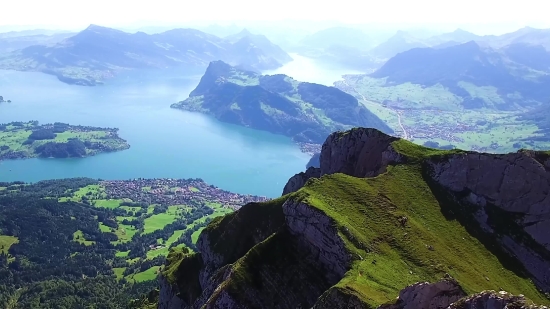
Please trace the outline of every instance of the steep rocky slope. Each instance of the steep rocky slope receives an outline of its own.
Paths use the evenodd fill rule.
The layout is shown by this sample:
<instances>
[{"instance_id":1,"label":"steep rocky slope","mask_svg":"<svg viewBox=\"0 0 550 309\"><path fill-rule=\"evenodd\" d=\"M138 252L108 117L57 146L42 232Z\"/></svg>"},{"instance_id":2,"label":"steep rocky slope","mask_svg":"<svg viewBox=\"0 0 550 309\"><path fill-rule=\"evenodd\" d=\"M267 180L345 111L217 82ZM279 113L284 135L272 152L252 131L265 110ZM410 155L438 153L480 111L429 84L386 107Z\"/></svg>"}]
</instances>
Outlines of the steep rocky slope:
<instances>
[{"instance_id":1,"label":"steep rocky slope","mask_svg":"<svg viewBox=\"0 0 550 309\"><path fill-rule=\"evenodd\" d=\"M290 180L282 197L267 203L249 204L234 213L215 220L202 232L197 243L200 253L172 252L161 278L159 308L468 308L531 308L532 302L549 305L550 279L550 256L547 236L549 227L550 153L524 151L515 154L499 155L428 149L384 134L376 130L359 128L330 135L323 146L319 168L314 167Z\"/></svg>"}]
</instances>

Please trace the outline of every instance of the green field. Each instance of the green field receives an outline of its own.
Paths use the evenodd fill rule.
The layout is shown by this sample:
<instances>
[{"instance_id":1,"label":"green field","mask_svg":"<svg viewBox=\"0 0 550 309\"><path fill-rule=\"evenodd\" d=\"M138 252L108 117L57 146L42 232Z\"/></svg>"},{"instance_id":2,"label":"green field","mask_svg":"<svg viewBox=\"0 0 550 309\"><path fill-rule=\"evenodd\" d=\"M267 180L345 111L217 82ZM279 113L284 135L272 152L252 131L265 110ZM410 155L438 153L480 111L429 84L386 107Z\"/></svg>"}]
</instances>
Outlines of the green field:
<instances>
[{"instance_id":1,"label":"green field","mask_svg":"<svg viewBox=\"0 0 550 309\"><path fill-rule=\"evenodd\" d=\"M113 272L114 272L118 280L122 279L124 277L123 274L124 270L125 272L126 267L122 267L120 268L113 268Z\"/></svg>"},{"instance_id":2,"label":"green field","mask_svg":"<svg viewBox=\"0 0 550 309\"><path fill-rule=\"evenodd\" d=\"M151 217L145 219L144 232L145 234L153 232L157 230L162 229L167 225L174 222L177 218L183 215L183 210L177 206L170 206L167 212L159 214L152 215Z\"/></svg>"},{"instance_id":3,"label":"green field","mask_svg":"<svg viewBox=\"0 0 550 309\"><path fill-rule=\"evenodd\" d=\"M159 249L153 250L149 250L147 253L147 258L150 259L154 258L158 256L165 256L169 253L169 249L172 244L182 236L185 231L186 230L177 230L162 244L166 247Z\"/></svg>"},{"instance_id":4,"label":"green field","mask_svg":"<svg viewBox=\"0 0 550 309\"><path fill-rule=\"evenodd\" d=\"M441 147L450 145L460 149L499 153L515 152L521 148L543 150L550 148L550 142L537 140L542 136L537 125L531 122L519 121L517 117L521 111L511 111L497 110L506 103L494 87L480 87L464 82L457 82L458 86L466 91L471 97L483 100L486 107L478 109L465 109L461 104L463 99L457 96L441 85L426 87L420 85L408 83L396 85L386 84L386 79L377 79L365 76L347 76L345 81L336 84L339 88L353 95L371 111L388 124L398 136L405 138L417 144L423 144L427 142L437 142Z\"/></svg>"},{"instance_id":5,"label":"green field","mask_svg":"<svg viewBox=\"0 0 550 309\"><path fill-rule=\"evenodd\" d=\"M49 125L42 126L32 122L25 122L20 125L14 125L11 123L6 126L0 132L0 145L5 146L10 148L0 150L0 157L13 152L19 153L19 158L31 158L39 155L36 151L37 147L50 142L57 143L66 143L71 139L78 139L84 142L89 142L102 144L104 148L112 151L123 150L129 148L128 143L116 135L108 136L109 132L107 129L99 128L87 128L72 126L68 126L64 132L56 133L54 138L42 140L28 140L34 130L42 130ZM86 156L93 155L103 151L98 149L86 148Z\"/></svg>"},{"instance_id":6,"label":"green field","mask_svg":"<svg viewBox=\"0 0 550 309\"><path fill-rule=\"evenodd\" d=\"M141 282L149 280L153 280L157 278L159 267L160 266L153 266L145 271L128 276L126 279L130 281Z\"/></svg>"},{"instance_id":7,"label":"green field","mask_svg":"<svg viewBox=\"0 0 550 309\"><path fill-rule=\"evenodd\" d=\"M88 246L95 244L95 241L90 241L86 240L81 230L77 230L73 235L73 241L75 241L85 245Z\"/></svg>"},{"instance_id":8,"label":"green field","mask_svg":"<svg viewBox=\"0 0 550 309\"><path fill-rule=\"evenodd\" d=\"M119 207L121 203L125 201L124 199L112 199L108 200L100 199L94 201L94 206L99 207L114 209Z\"/></svg>"},{"instance_id":9,"label":"green field","mask_svg":"<svg viewBox=\"0 0 550 309\"><path fill-rule=\"evenodd\" d=\"M5 253L7 253L11 246L19 242L18 238L13 236L0 235L0 252Z\"/></svg>"},{"instance_id":10,"label":"green field","mask_svg":"<svg viewBox=\"0 0 550 309\"><path fill-rule=\"evenodd\" d=\"M115 256L118 257L127 257L130 251L120 251L116 253Z\"/></svg>"}]
</instances>

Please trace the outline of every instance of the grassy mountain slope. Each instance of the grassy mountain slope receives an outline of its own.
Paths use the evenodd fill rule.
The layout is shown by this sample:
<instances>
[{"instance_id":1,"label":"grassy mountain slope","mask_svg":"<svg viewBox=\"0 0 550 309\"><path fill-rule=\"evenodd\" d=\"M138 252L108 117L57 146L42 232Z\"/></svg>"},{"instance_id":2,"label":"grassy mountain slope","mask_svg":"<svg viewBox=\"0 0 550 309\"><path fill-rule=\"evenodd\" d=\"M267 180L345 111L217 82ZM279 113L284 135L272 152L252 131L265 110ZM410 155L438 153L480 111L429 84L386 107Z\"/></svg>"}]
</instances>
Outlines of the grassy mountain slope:
<instances>
[{"instance_id":1,"label":"grassy mountain slope","mask_svg":"<svg viewBox=\"0 0 550 309\"><path fill-rule=\"evenodd\" d=\"M550 304L550 300L538 290L520 263L502 250L491 234L484 232L471 217L472 209L447 197L440 187L433 183L427 175L426 162L442 162L449 156L461 151L444 151L425 148L403 140L391 141L391 146L402 160L378 176L371 178L358 178L342 174L325 175L318 179L310 179L303 188L268 204L248 205L234 213L214 221L204 230L199 238L200 255L173 255L163 274L182 295L189 295L189 288L194 287L194 295L185 299L185 303L214 308L223 304L240 305L246 308L260 308L270 304L274 308L334 307L334 293L358 300L362 308L374 308L394 301L400 290L416 282L434 282L448 274L457 280L465 291L470 294L489 289L509 291L514 294L523 294L538 303ZM202 291L207 297L199 298L202 286L189 284L191 278L204 278L211 288ZM192 260L199 262L196 266L204 270L186 268ZM256 236L244 245L239 240ZM239 244L239 250L233 250L233 244ZM347 160L359 160L355 155ZM271 226L256 223L266 221ZM341 140L347 132L340 135Z\"/></svg>"},{"instance_id":2,"label":"grassy mountain slope","mask_svg":"<svg viewBox=\"0 0 550 309\"><path fill-rule=\"evenodd\" d=\"M109 28L92 25L84 30L52 46L40 45L33 45L0 57L0 67L4 69L12 69L26 71L38 71L58 76L62 81L86 85L94 85L124 70L146 68L163 68L205 65L210 61L222 59L235 65L240 65L249 69L258 70L277 68L290 59L288 55L264 38L262 45L270 50L261 50L249 36L244 36L235 43L194 29L175 29L152 35L141 32L132 34Z\"/></svg>"},{"instance_id":3,"label":"grassy mountain slope","mask_svg":"<svg viewBox=\"0 0 550 309\"><path fill-rule=\"evenodd\" d=\"M335 88L316 84L299 82L285 75L262 76L253 72L241 70L220 61L211 62L199 84L186 100L172 105L172 107L188 110L204 112L214 116L220 120L267 131L292 137L298 142L321 143L331 132L356 126L367 125L373 126L387 132L392 132L382 121L363 106L359 104L355 98Z\"/></svg>"}]
</instances>

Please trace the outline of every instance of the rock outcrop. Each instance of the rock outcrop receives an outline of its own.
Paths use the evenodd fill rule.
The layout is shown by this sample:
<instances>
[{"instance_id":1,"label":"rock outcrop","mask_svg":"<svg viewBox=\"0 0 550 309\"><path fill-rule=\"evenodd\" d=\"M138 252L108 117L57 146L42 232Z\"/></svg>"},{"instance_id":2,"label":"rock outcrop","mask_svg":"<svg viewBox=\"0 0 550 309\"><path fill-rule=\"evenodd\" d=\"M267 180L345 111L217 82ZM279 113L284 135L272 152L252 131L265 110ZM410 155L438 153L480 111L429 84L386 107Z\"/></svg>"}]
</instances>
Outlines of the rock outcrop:
<instances>
[{"instance_id":1,"label":"rock outcrop","mask_svg":"<svg viewBox=\"0 0 550 309\"><path fill-rule=\"evenodd\" d=\"M546 165L548 161L537 160L536 152L520 152L502 155L475 153L467 153L449 156L442 160L427 161L427 173L440 188L446 191L462 204L473 206L475 211L473 216L480 226L488 233L494 234L505 250L518 259L540 287L546 291L550 291L550 172Z\"/></svg>"},{"instance_id":2,"label":"rock outcrop","mask_svg":"<svg viewBox=\"0 0 550 309\"><path fill-rule=\"evenodd\" d=\"M285 186L283 195L299 190L306 182L310 178L318 178L323 175L337 173L344 173L351 176L360 177L374 177L386 171L386 167L403 161L404 157L400 154L392 147L392 143L398 139L385 134L375 129L353 129L353 130L331 134L324 143L320 154L320 169L315 169L309 168L306 172L297 174L291 178Z\"/></svg>"},{"instance_id":3,"label":"rock outcrop","mask_svg":"<svg viewBox=\"0 0 550 309\"><path fill-rule=\"evenodd\" d=\"M523 295L515 296L503 291L498 292L492 291L484 291L482 292L460 300L450 305L447 309L547 309L547 306L536 306L527 301Z\"/></svg>"},{"instance_id":4,"label":"rock outcrop","mask_svg":"<svg viewBox=\"0 0 550 309\"><path fill-rule=\"evenodd\" d=\"M298 173L289 179L283 190L283 195L294 192L298 190L305 185L306 182L311 178L318 178L321 176L321 172L320 168L310 167L304 172Z\"/></svg>"},{"instance_id":5,"label":"rock outcrop","mask_svg":"<svg viewBox=\"0 0 550 309\"><path fill-rule=\"evenodd\" d=\"M388 304L378 307L378 309L417 309L421 308L430 309L445 308L462 298L466 296L466 294L458 283L453 279L448 278L435 283L418 283L404 288L399 294L397 301L393 304Z\"/></svg>"},{"instance_id":6,"label":"rock outcrop","mask_svg":"<svg viewBox=\"0 0 550 309\"><path fill-rule=\"evenodd\" d=\"M179 290L177 286L169 283L166 278L161 276L159 279L159 292L160 290L158 308L160 309L183 308L187 305L184 302L179 296Z\"/></svg>"},{"instance_id":7,"label":"rock outcrop","mask_svg":"<svg viewBox=\"0 0 550 309\"><path fill-rule=\"evenodd\" d=\"M171 260L172 280L163 282L159 303L164 308L313 308L397 309L474 308L492 309L529 308L527 299L500 292L484 292L468 297L464 291L504 288L518 294L523 292L540 302L550 302L539 290L550 291L550 256L549 250L550 221L550 154L540 152L521 152L505 155L482 154L470 152L433 150L388 136L374 129L358 129L330 134L322 148L319 168L313 167L291 178L285 187L282 197L269 202L249 204L232 214L214 220L200 235L197 246L201 252L186 257L178 264ZM434 277L442 268L453 275L439 281ZM385 303L397 295L396 301ZM481 263L470 262L483 258Z\"/></svg>"},{"instance_id":8,"label":"rock outcrop","mask_svg":"<svg viewBox=\"0 0 550 309\"><path fill-rule=\"evenodd\" d=\"M323 145L320 157L320 161L321 175L337 173L342 173L356 177L374 177L386 171L386 167L403 161L403 156L393 149L392 142L399 140L394 137L387 135L375 129L354 129L343 133L335 133L330 135Z\"/></svg>"}]
</instances>

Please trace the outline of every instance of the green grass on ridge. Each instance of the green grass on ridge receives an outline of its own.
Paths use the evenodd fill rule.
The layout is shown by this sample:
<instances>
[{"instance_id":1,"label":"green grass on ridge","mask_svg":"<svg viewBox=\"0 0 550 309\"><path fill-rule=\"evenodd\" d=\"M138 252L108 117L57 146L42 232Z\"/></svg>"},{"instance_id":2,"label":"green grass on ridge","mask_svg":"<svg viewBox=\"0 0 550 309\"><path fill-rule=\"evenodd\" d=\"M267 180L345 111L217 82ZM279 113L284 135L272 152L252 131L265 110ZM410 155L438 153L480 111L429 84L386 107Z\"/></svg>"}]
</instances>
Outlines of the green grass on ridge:
<instances>
[{"instance_id":1,"label":"green grass on ridge","mask_svg":"<svg viewBox=\"0 0 550 309\"><path fill-rule=\"evenodd\" d=\"M465 227L455 220L449 220L443 215L440 204L422 177L420 167L415 164L390 167L387 173L374 178L361 179L341 174L330 175L314 180L291 197L302 201L318 209L334 219L340 231L340 235L355 258L351 269L336 286L352 290L369 304L375 306L392 301L405 286L424 281L434 282L440 279L447 273L454 277L468 293L474 293L489 289L496 290L503 289L514 294L523 294L537 303L549 304L549 300L539 293L530 279L521 277L512 270L504 268L497 256L493 255L478 239L469 234ZM398 220L403 217L407 217L407 224L403 227ZM353 234L353 244L345 234ZM414 153L421 155L422 149L416 149Z\"/></svg>"}]
</instances>

